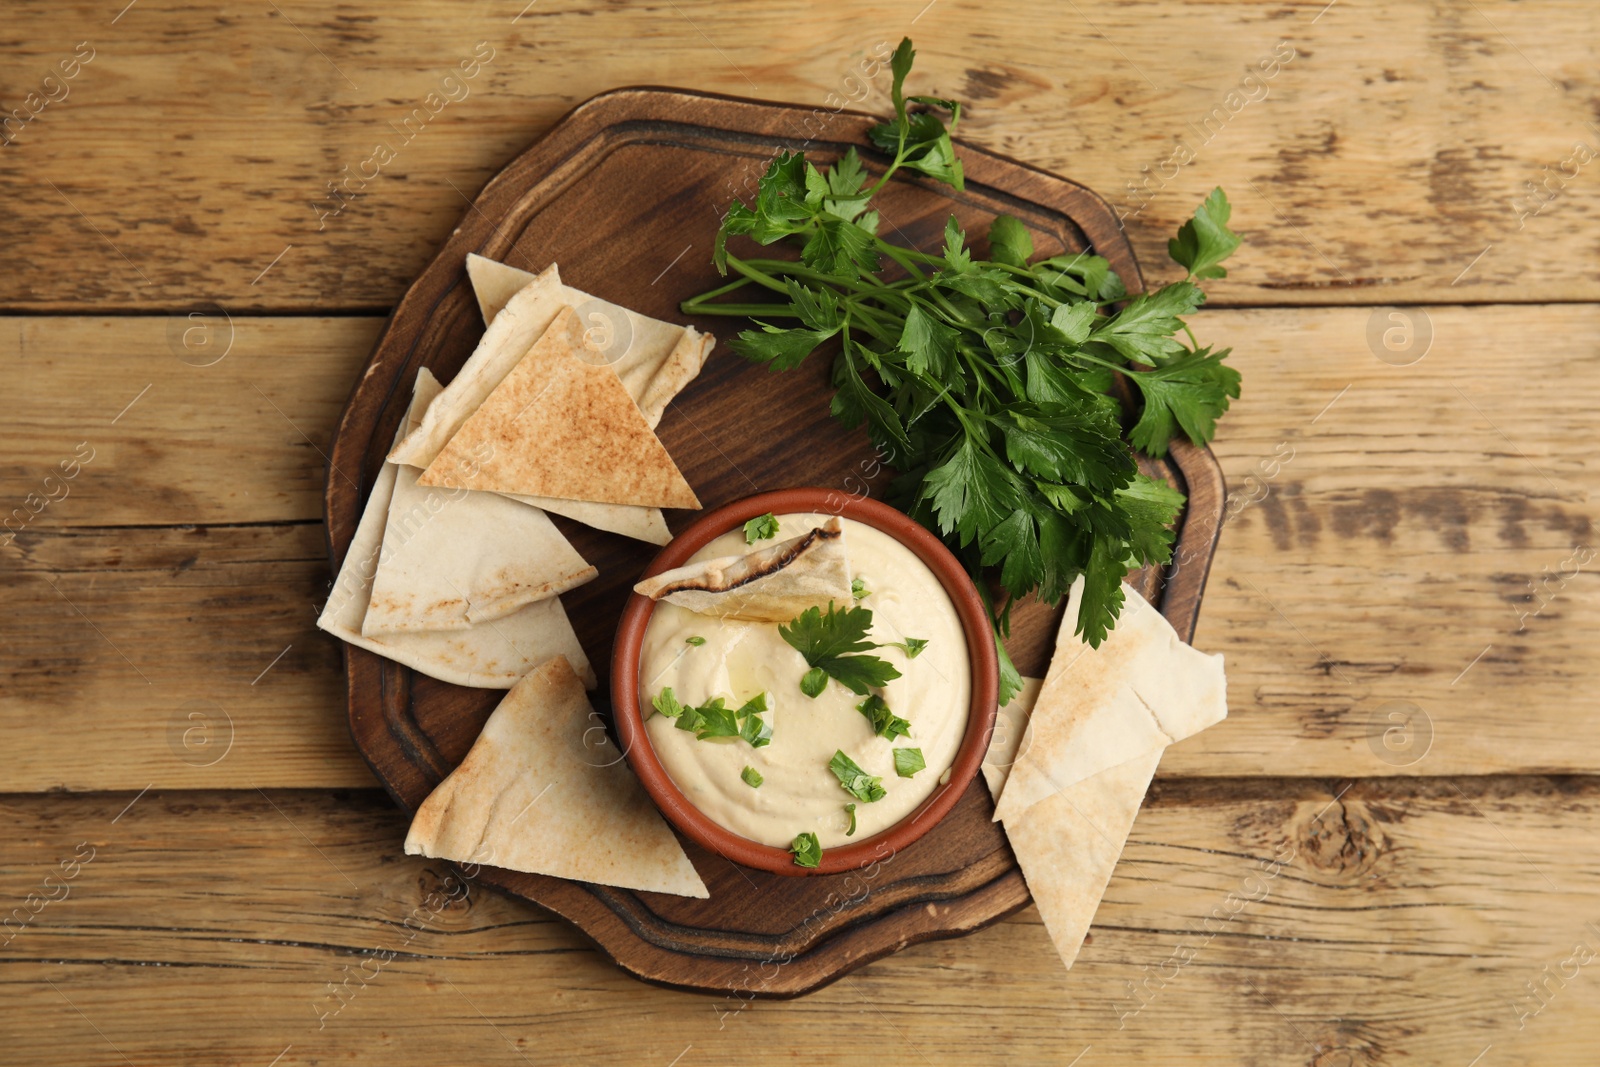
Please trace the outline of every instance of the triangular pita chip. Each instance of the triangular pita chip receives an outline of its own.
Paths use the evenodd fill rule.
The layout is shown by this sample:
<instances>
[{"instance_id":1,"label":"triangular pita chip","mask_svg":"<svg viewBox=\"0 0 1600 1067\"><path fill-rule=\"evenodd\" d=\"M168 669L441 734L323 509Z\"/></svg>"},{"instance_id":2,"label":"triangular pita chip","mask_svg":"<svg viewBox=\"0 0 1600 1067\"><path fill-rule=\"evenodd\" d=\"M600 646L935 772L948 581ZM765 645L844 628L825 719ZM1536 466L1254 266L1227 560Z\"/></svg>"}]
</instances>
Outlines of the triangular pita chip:
<instances>
[{"instance_id":1,"label":"triangular pita chip","mask_svg":"<svg viewBox=\"0 0 1600 1067\"><path fill-rule=\"evenodd\" d=\"M540 299L549 309L550 320L562 305L573 307L589 339L595 343L637 404L652 429L658 424L666 405L700 372L714 345L715 338L686 327L645 316L561 283L555 264L539 276L469 253L466 266L486 324L492 325L501 310L524 288L549 275L555 284L541 291Z\"/></svg>"},{"instance_id":2,"label":"triangular pita chip","mask_svg":"<svg viewBox=\"0 0 1600 1067\"><path fill-rule=\"evenodd\" d=\"M1164 749L1154 749L1130 761L1099 772L1034 805L1002 825L1053 943L1068 969L1072 966L1094 917ZM1043 680L1024 677L1022 689L1001 710L982 768L993 797L1001 797L1011 763L1029 747L1028 722Z\"/></svg>"},{"instance_id":3,"label":"triangular pita chip","mask_svg":"<svg viewBox=\"0 0 1600 1067\"><path fill-rule=\"evenodd\" d=\"M1029 746L1028 721L1043 682L1041 678L1023 677L1021 688L1008 703L999 708L995 725L981 768L993 799L998 801L1013 764Z\"/></svg>"},{"instance_id":4,"label":"triangular pita chip","mask_svg":"<svg viewBox=\"0 0 1600 1067\"><path fill-rule=\"evenodd\" d=\"M1075 783L1028 808L1020 817L1005 820L1004 830L1049 935L1064 963L1070 968L1077 957L1136 818L1164 749L1157 748Z\"/></svg>"},{"instance_id":5,"label":"triangular pita chip","mask_svg":"<svg viewBox=\"0 0 1600 1067\"><path fill-rule=\"evenodd\" d=\"M629 341L621 358L613 365L653 428L659 420L661 411L643 411L642 396L659 394L675 381L672 396L698 373L715 340L711 336L634 314L564 285L558 290L567 305L580 309L596 302L628 324ZM662 546L672 539L661 509L513 494L505 494L514 499L593 527ZM467 270L486 325L491 323L512 297L538 279L531 273L470 253L467 257ZM659 376L649 373L654 366L660 369ZM634 318L644 320L636 329ZM671 395L660 401L663 409Z\"/></svg>"},{"instance_id":6,"label":"triangular pita chip","mask_svg":"<svg viewBox=\"0 0 1600 1067\"><path fill-rule=\"evenodd\" d=\"M597 350L584 340L583 331L573 311L565 307L522 359L466 421L420 477L420 484L661 507L699 508L697 498L614 373L604 365L588 361L600 358Z\"/></svg>"},{"instance_id":7,"label":"triangular pita chip","mask_svg":"<svg viewBox=\"0 0 1600 1067\"><path fill-rule=\"evenodd\" d=\"M1182 642L1165 618L1129 586L1124 585L1125 604L1116 625L1096 651L1073 634L1084 582L1081 577L1072 589L1052 660L1030 721L1028 749L1014 762L994 818L1010 819L1036 803L1089 776L1185 738L1226 717L1226 687L1222 655L1205 655Z\"/></svg>"},{"instance_id":8,"label":"triangular pita chip","mask_svg":"<svg viewBox=\"0 0 1600 1067\"><path fill-rule=\"evenodd\" d=\"M405 853L640 890L703 898L710 896L677 840L606 735L580 683L564 659L557 657L530 673L509 692L492 714L463 762L426 799L416 813L405 842Z\"/></svg>"},{"instance_id":9,"label":"triangular pita chip","mask_svg":"<svg viewBox=\"0 0 1600 1067\"><path fill-rule=\"evenodd\" d=\"M568 500L557 498L508 493L499 495L538 508L550 513L561 515L588 526L658 545L664 545L671 541L672 535L660 508Z\"/></svg>"},{"instance_id":10,"label":"triangular pita chip","mask_svg":"<svg viewBox=\"0 0 1600 1067\"><path fill-rule=\"evenodd\" d=\"M845 606L851 604L851 569L843 544L843 528L836 516L805 534L741 556L720 557L672 569L635 584L634 591L655 600L665 600L701 614L751 621L789 621L808 608L835 601Z\"/></svg>"},{"instance_id":11,"label":"triangular pita chip","mask_svg":"<svg viewBox=\"0 0 1600 1067\"><path fill-rule=\"evenodd\" d=\"M494 494L418 486L418 470L407 466L398 469L383 536L383 548L363 626L364 635L412 631L464 630L474 624L502 617L529 603L546 599L592 579L599 572L582 558L543 512ZM418 372L416 401L426 404L437 396L441 387L425 367Z\"/></svg>"},{"instance_id":12,"label":"triangular pita chip","mask_svg":"<svg viewBox=\"0 0 1600 1067\"><path fill-rule=\"evenodd\" d=\"M594 673L558 598L535 602L500 619L476 625L465 631L400 633L369 637L360 632L371 595L373 573L379 565L382 537L397 474L396 465L386 462L381 468L332 591L317 622L319 627L344 641L396 661L433 678L463 686L508 689L537 665L555 656L564 656L590 688L596 684ZM402 422L401 435L418 424L423 406L414 399L409 424Z\"/></svg>"}]
</instances>

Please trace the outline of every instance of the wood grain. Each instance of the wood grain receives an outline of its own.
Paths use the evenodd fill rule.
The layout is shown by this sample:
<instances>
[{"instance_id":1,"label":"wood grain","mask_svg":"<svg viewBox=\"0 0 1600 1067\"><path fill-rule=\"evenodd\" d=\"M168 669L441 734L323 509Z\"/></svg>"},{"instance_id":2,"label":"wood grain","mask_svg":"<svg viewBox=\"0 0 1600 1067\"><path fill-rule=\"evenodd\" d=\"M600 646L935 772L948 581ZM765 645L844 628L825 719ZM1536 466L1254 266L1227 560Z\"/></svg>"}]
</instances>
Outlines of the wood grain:
<instances>
[{"instance_id":1,"label":"wood grain","mask_svg":"<svg viewBox=\"0 0 1600 1067\"><path fill-rule=\"evenodd\" d=\"M1572 744L1573 731L1594 731L1596 671L1587 639L1599 623L1593 562L1561 585L1576 546L1593 546L1597 473L1581 443L1592 438L1590 400L1600 389L1600 309L1589 306L1424 308L1435 338L1431 352L1410 368L1381 363L1367 346L1367 323L1390 309L1209 310L1194 317L1202 339L1233 345L1246 390L1222 424L1215 447L1235 496L1197 631L1198 646L1228 655L1232 718L1168 752L1163 775L1594 772L1593 747ZM228 765L245 779L284 785L365 785L371 780L334 724L342 690L336 647L311 627L327 581L319 534L130 529L48 541L41 532L98 521L167 525L225 514L204 504L253 475L225 447L172 443L168 425L199 410L177 377L166 395L153 390L116 424L111 455L163 457L152 464L93 462L0 558L32 561L0 572L19 608L3 617L0 645L59 660L55 674L0 655L13 790L199 785L194 770L172 759L163 737L171 707L134 698L145 689L135 673L40 578L48 574L120 646L139 644L141 670L173 663L228 685L247 683L289 642L297 646L251 693L275 680L295 714L251 719L262 746L238 746ZM31 401L23 414L52 397L114 412L150 380L118 366L159 367L170 356L145 319L26 318L17 323L42 348L70 349L104 373L70 373L72 363L15 360ZM253 320L275 352L304 355L260 361L262 391L301 404L288 410L310 430L319 411L328 434L337 399L313 394L299 379L321 372L336 394L355 378L376 324L369 320ZM322 459L237 377L204 400L232 417L234 448L292 473L302 492L267 494L271 520L305 520L319 510L309 495ZM295 562L256 566L278 633L259 633L247 612L212 613L204 586L239 583L233 537L279 539L266 555ZM16 504L79 439L59 430L50 445L21 452L3 487ZM1434 728L1430 749L1384 747L1390 701L1421 707ZM70 708L89 748L64 748L50 732L24 729L40 707ZM1541 372L1525 373L1516 352L1539 352ZM91 593L118 605L108 620L97 615ZM229 503L261 518L253 493ZM163 560L166 572L139 571L132 560ZM181 574L183 582L164 589L150 573ZM136 419L148 402L162 418Z\"/></svg>"},{"instance_id":2,"label":"wood grain","mask_svg":"<svg viewBox=\"0 0 1600 1067\"><path fill-rule=\"evenodd\" d=\"M344 691L340 648L315 629L315 617L330 585L322 527L299 524L138 528L98 527L29 531L8 548L0 585L9 609L0 628L0 730L7 736L6 790L252 787L373 784L370 773L351 746L343 714Z\"/></svg>"},{"instance_id":3,"label":"wood grain","mask_svg":"<svg viewBox=\"0 0 1600 1067\"><path fill-rule=\"evenodd\" d=\"M331 427L381 323L373 318L243 318L177 313L169 316L12 318L0 330L0 364L11 405L0 428L0 521L10 519L9 531L79 525L250 523L319 520ZM66 479L61 464L77 458L78 474ZM29 493L51 502L28 504Z\"/></svg>"},{"instance_id":4,"label":"wood grain","mask_svg":"<svg viewBox=\"0 0 1600 1067\"><path fill-rule=\"evenodd\" d=\"M376 793L148 793L124 812L134 793L1 799L9 833L0 899L25 907L28 893L57 896L0 948L0 1030L16 1063L77 1064L127 1062L358 1063L750 1063L755 1047L805 1049L805 1062L1073 1062L1152 1062L1229 1066L1466 1064L1492 1044L1487 1062L1555 1067L1591 1063L1600 1003L1592 967L1570 962L1579 943L1600 950L1600 794L1593 780L1499 779L1331 783L1278 779L1158 783L1141 814L1077 966L1064 971L1032 909L972 937L909 948L801 1001L755 1003L655 989L623 976L562 921L474 888L464 895L440 865L399 855L405 820ZM94 858L70 880L44 878L92 848ZM205 884L174 892L188 874Z\"/></svg>"},{"instance_id":5,"label":"wood grain","mask_svg":"<svg viewBox=\"0 0 1600 1067\"><path fill-rule=\"evenodd\" d=\"M85 39L96 57L2 149L0 236L15 266L0 279L0 306L18 309L180 309L208 299L234 309L388 308L445 238L480 185L578 101L620 85L659 84L804 103L821 114L850 103L882 113L887 77L864 78L861 62L911 32L920 48L912 89L955 96L969 104L963 137L1089 184L1123 207L1139 257L1160 277L1167 236L1207 190L1223 184L1250 239L1217 299L1251 305L1435 300L1446 286L1459 301L1596 299L1600 292L1590 238L1600 207L1594 168L1574 161L1575 143L1594 148L1600 9L1557 0L1330 6L1323 0L1122 4L1084 13L943 0L924 12L903 4L855 3L818 18L811 4L684 0L640 15L627 4L582 2L417 4L376 17L302 1L218 13L188 0L144 0L113 24L100 5L33 2L8 9L12 57L0 79L0 102L14 109ZM474 77L446 87L445 75L476 54L491 55ZM348 180L349 200L332 200L328 183ZM380 141L394 158L373 165Z\"/></svg>"}]
</instances>

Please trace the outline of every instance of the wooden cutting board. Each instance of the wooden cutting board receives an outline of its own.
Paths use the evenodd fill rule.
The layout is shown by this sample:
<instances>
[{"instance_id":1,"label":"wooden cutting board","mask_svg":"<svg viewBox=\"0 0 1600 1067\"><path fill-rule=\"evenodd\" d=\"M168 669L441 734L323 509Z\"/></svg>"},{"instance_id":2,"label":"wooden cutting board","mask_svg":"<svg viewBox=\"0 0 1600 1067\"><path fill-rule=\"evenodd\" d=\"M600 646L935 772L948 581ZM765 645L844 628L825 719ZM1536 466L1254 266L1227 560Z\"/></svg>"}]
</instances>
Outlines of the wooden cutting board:
<instances>
[{"instance_id":1,"label":"wooden cutting board","mask_svg":"<svg viewBox=\"0 0 1600 1067\"><path fill-rule=\"evenodd\" d=\"M732 197L750 197L772 154L788 148L829 163L853 143L874 170L886 161L864 148L870 116L640 87L610 92L582 104L487 184L446 244L395 308L336 430L326 495L327 525L335 570L347 551L365 501L423 365L448 383L479 341L484 327L463 264L470 251L535 272L555 260L567 284L655 317L684 322L678 302L720 282L710 262L714 232ZM486 868L477 880L555 911L579 927L622 967L645 980L739 997L800 995L909 944L972 932L1027 905L1029 896L980 776L950 815L918 843L871 869L844 876L792 878L746 869L684 842L711 894L694 900ZM881 497L890 477L862 432L845 432L829 415L825 360L815 359L796 371L776 375L732 356L725 343L747 321L710 318L694 323L722 339L701 375L671 404L657 431L707 508L770 489L812 484ZM981 253L990 219L1003 210L1026 222L1041 256L1090 249L1108 259L1132 292L1143 287L1131 249L1106 203L1082 186L962 143L968 186L963 194L911 180L890 182L875 202L892 237L920 248L937 247L947 215L954 212ZM412 811L465 754L503 693L443 684L361 649L346 647L350 724L355 743L397 803ZM1172 567L1139 574L1134 582L1188 640L1223 514L1222 473L1208 451L1179 446L1168 461L1141 461L1190 495ZM657 547L555 519L601 576L562 598L580 639L604 679L621 606ZM1023 674L1043 674L1060 613L1035 603L1018 607L1008 648ZM673 530L682 529L693 513L667 513ZM610 704L603 690L593 696L603 715Z\"/></svg>"}]
</instances>

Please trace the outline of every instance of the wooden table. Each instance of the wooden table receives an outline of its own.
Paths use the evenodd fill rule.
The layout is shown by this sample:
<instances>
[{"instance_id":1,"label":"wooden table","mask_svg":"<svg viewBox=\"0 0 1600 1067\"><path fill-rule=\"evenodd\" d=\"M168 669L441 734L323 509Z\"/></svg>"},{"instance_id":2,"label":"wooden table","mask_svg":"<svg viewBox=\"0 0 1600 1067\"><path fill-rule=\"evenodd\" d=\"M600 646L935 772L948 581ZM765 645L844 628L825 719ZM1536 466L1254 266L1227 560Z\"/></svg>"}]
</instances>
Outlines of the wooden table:
<instances>
[{"instance_id":1,"label":"wooden table","mask_svg":"<svg viewBox=\"0 0 1600 1067\"><path fill-rule=\"evenodd\" d=\"M7 7L0 136L0 371L0 501L14 518L4 555L1 655L0 1060L16 1064L855 1063L1593 1064L1600 1023L1600 721L1593 407L1600 390L1600 127L1595 126L1600 7L1549 0L1000 5L954 0L843 4L721 3L228 4L117 1ZM912 947L800 1001L745 1003L647 987L621 974L560 920L487 893L454 893L443 866L401 855L404 823L348 743L338 646L312 626L329 581L320 500L329 430L389 308L488 177L575 103L615 85L653 83L813 104L883 109L886 81L859 78L860 58L909 32L920 45L915 87L968 101L963 136L1090 184L1118 206L1152 280L1170 277L1163 242L1207 189L1224 185L1248 242L1194 325L1202 339L1233 346L1246 388L1215 444L1235 493L1195 644L1228 655L1232 717L1168 753L1075 969L1063 970L1032 908L973 937ZM378 175L346 184L380 139L402 145ZM1275 879L1250 879L1286 850L1295 857ZM448 70L477 57L477 76L446 84ZM406 124L432 91L448 105Z\"/></svg>"}]
</instances>

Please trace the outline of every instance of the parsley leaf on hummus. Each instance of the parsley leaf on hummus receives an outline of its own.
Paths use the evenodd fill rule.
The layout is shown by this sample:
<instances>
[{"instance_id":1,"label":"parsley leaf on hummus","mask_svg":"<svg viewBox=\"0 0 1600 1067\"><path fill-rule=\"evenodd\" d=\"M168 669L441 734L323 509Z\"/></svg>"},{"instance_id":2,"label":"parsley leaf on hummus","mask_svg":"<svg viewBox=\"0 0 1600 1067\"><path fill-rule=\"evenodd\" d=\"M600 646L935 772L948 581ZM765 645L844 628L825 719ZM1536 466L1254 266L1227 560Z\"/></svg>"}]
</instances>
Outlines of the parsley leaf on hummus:
<instances>
[{"instance_id":1,"label":"parsley leaf on hummus","mask_svg":"<svg viewBox=\"0 0 1600 1067\"><path fill-rule=\"evenodd\" d=\"M874 802L883 798L886 794L879 777L867 775L854 761L841 750L837 750L828 767L839 780L842 788L860 801Z\"/></svg>"}]
</instances>

